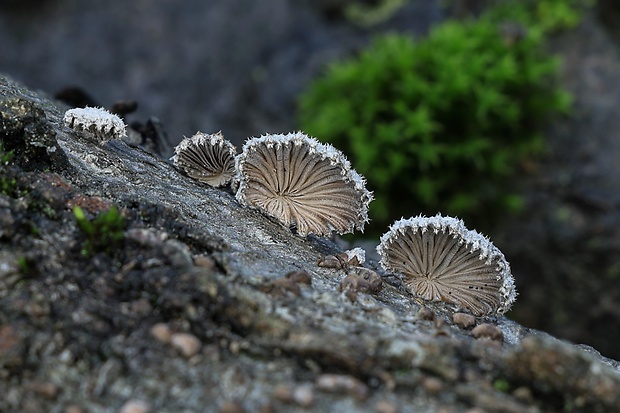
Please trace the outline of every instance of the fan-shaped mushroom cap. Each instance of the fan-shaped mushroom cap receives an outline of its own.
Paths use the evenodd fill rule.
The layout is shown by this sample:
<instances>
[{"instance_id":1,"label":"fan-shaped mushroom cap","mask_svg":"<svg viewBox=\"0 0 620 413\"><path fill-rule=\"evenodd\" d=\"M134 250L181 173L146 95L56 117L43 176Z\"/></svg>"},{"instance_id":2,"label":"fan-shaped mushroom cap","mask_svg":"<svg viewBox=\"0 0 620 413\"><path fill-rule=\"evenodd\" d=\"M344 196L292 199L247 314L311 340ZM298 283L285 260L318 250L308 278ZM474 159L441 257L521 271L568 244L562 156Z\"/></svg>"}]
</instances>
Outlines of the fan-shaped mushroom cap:
<instances>
[{"instance_id":1,"label":"fan-shaped mushroom cap","mask_svg":"<svg viewBox=\"0 0 620 413\"><path fill-rule=\"evenodd\" d=\"M184 138L175 148L175 154L171 159L175 166L192 178L212 186L217 187L228 184L233 178L235 171L235 161L236 149L229 141L225 140L220 132L213 134L207 134L198 132L190 138Z\"/></svg>"},{"instance_id":2,"label":"fan-shaped mushroom cap","mask_svg":"<svg viewBox=\"0 0 620 413\"><path fill-rule=\"evenodd\" d=\"M430 301L441 301L453 304L476 315L502 314L509 310L517 295L509 265L504 256L486 237L475 231L467 229L462 220L438 215L434 217L420 216L395 222L383 236L377 250L381 257L381 265L388 271L404 274L404 283L414 295Z\"/></svg>"},{"instance_id":3,"label":"fan-shaped mushroom cap","mask_svg":"<svg viewBox=\"0 0 620 413\"><path fill-rule=\"evenodd\" d=\"M111 139L120 139L127 136L126 131L126 127L122 119L118 116L109 112L103 108L91 107L77 108L67 110L64 115L63 120L65 125L77 131L90 133L99 138L103 144Z\"/></svg>"},{"instance_id":4,"label":"fan-shaped mushroom cap","mask_svg":"<svg viewBox=\"0 0 620 413\"><path fill-rule=\"evenodd\" d=\"M250 139L245 144L236 162L238 187L236 197L241 204L256 208L268 215L274 217L287 226L295 225L299 234L304 236L310 233L325 237L335 231L340 234L349 233L356 229L363 231L364 224L368 221L368 207L373 195L366 188L364 179L355 171L342 153L330 145L321 143L300 132L283 135L268 135Z\"/></svg>"}]
</instances>

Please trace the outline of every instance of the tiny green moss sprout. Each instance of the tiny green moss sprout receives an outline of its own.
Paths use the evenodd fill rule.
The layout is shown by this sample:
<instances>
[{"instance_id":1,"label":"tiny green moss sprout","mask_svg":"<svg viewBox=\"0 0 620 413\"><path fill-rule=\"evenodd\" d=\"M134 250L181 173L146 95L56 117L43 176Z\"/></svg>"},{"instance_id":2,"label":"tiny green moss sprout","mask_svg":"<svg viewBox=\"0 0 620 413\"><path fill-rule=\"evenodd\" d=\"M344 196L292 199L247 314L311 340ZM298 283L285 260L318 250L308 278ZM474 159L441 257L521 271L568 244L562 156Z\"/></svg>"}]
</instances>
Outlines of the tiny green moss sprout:
<instances>
[{"instance_id":1,"label":"tiny green moss sprout","mask_svg":"<svg viewBox=\"0 0 620 413\"><path fill-rule=\"evenodd\" d=\"M10 164L14 156L14 152L13 150L7 151L5 151L3 142L0 142L0 165L6 165Z\"/></svg>"},{"instance_id":2,"label":"tiny green moss sprout","mask_svg":"<svg viewBox=\"0 0 620 413\"><path fill-rule=\"evenodd\" d=\"M2 177L0 179L0 194L12 197L15 191L16 185L16 179L12 177L7 177L6 174L2 173ZM10 164L12 160L14 155L14 151L5 151L4 145L0 140L0 167L5 166Z\"/></svg>"},{"instance_id":3,"label":"tiny green moss sprout","mask_svg":"<svg viewBox=\"0 0 620 413\"><path fill-rule=\"evenodd\" d=\"M13 196L15 192L17 182L15 178L11 178L4 177L0 178L0 194L11 197L13 197Z\"/></svg>"},{"instance_id":4,"label":"tiny green moss sprout","mask_svg":"<svg viewBox=\"0 0 620 413\"><path fill-rule=\"evenodd\" d=\"M509 392L511 388L510 384L507 380L502 378L498 378L493 382L493 386L495 390L505 393Z\"/></svg>"},{"instance_id":5,"label":"tiny green moss sprout","mask_svg":"<svg viewBox=\"0 0 620 413\"><path fill-rule=\"evenodd\" d=\"M32 258L25 256L21 256L20 258L19 256L17 263L21 274L25 276L30 276L35 274L36 272L36 262Z\"/></svg>"},{"instance_id":6,"label":"tiny green moss sprout","mask_svg":"<svg viewBox=\"0 0 620 413\"><path fill-rule=\"evenodd\" d=\"M39 237L41 233L39 228L38 227L33 221L28 219L29 220L25 220L24 224L24 228L28 231L29 234L35 237Z\"/></svg>"},{"instance_id":7,"label":"tiny green moss sprout","mask_svg":"<svg viewBox=\"0 0 620 413\"><path fill-rule=\"evenodd\" d=\"M93 220L89 220L81 207L75 205L73 212L77 225L83 235L85 236L85 240L80 251L81 255L86 256L90 256L94 253L100 251L108 253L112 253L122 242L124 238L125 221L122 215L114 205L107 211L99 213Z\"/></svg>"}]
</instances>

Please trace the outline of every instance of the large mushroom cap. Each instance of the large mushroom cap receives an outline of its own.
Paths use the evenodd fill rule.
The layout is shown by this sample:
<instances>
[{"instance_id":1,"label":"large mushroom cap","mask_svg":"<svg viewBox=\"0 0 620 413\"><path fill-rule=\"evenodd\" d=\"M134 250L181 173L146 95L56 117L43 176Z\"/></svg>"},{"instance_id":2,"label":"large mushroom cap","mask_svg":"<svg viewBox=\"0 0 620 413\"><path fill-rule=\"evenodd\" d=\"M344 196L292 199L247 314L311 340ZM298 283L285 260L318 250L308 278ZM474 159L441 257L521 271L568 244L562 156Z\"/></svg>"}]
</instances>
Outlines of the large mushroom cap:
<instances>
[{"instance_id":1,"label":"large mushroom cap","mask_svg":"<svg viewBox=\"0 0 620 413\"><path fill-rule=\"evenodd\" d=\"M190 138L184 138L175 148L175 154L172 158L174 165L192 178L212 186L217 187L228 184L233 178L235 171L235 161L236 149L229 141L225 140L220 132L213 134L206 134L198 131L195 135Z\"/></svg>"},{"instance_id":2,"label":"large mushroom cap","mask_svg":"<svg viewBox=\"0 0 620 413\"><path fill-rule=\"evenodd\" d=\"M402 274L406 285L413 294L426 300L451 303L476 315L502 314L509 310L517 295L509 265L504 256L487 238L475 231L468 230L460 219L438 216L432 217L424 217L420 216L395 222L383 236L377 250L381 256L381 265L388 271Z\"/></svg>"},{"instance_id":3,"label":"large mushroom cap","mask_svg":"<svg viewBox=\"0 0 620 413\"><path fill-rule=\"evenodd\" d=\"M242 152L237 159L237 180L239 185L236 196L241 204L256 208L268 215L276 218L285 225L296 227L299 234L303 236L312 233L321 236L329 236L333 230L341 234L353 232L355 228L363 232L364 225L368 220L368 205L372 199L372 193L366 189L364 179L355 171L342 153L330 145L321 143L300 132L283 135L270 135L249 139L245 144Z\"/></svg>"}]
</instances>

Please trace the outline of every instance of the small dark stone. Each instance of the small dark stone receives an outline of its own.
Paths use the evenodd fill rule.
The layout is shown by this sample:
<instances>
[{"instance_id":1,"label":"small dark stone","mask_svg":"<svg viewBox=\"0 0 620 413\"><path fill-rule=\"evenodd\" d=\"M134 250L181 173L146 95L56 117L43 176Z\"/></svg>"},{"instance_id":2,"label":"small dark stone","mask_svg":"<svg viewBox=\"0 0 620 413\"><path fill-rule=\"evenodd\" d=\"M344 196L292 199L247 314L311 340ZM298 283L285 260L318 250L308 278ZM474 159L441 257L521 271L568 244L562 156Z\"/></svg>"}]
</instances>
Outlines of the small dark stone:
<instances>
[{"instance_id":1,"label":"small dark stone","mask_svg":"<svg viewBox=\"0 0 620 413\"><path fill-rule=\"evenodd\" d=\"M311 285L312 279L311 274L306 271L293 271L286 274L285 277L299 284L302 284Z\"/></svg>"}]
</instances>

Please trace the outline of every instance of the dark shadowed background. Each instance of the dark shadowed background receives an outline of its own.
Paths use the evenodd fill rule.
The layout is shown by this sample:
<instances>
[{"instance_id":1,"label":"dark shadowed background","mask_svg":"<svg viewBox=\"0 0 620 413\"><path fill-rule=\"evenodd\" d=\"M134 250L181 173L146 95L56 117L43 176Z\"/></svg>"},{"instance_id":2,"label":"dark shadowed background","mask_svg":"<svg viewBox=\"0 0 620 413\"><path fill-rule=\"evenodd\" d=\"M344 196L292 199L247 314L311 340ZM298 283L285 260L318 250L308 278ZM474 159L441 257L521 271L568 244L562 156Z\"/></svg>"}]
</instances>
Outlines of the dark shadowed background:
<instances>
[{"instance_id":1,"label":"dark shadowed background","mask_svg":"<svg viewBox=\"0 0 620 413\"><path fill-rule=\"evenodd\" d=\"M43 0L21 2L13 1L3 2L0 20L1 46L0 69L32 87L55 93L68 86L80 86L102 105L109 106L117 100L137 100L140 108L130 120L155 116L163 122L173 143L200 130L211 133L220 130L237 145L249 136L290 131L295 128L295 100L299 92L330 60L343 57L365 43L371 33L389 28L423 35L433 23L443 18L437 1L416 1L400 9L398 16L378 27L363 29L342 19L340 12L345 1L276 0L261 2L250 0L215 1L102 1Z\"/></svg>"}]
</instances>

